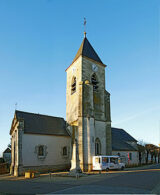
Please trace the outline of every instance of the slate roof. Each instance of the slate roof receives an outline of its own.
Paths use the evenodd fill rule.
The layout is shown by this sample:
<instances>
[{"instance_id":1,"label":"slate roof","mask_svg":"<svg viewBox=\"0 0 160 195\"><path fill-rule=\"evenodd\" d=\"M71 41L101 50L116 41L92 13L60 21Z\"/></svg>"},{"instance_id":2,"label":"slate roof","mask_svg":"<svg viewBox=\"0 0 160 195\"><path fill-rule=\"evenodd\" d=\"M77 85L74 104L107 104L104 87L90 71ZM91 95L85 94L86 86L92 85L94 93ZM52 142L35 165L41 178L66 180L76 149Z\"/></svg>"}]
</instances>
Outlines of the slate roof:
<instances>
[{"instance_id":1,"label":"slate roof","mask_svg":"<svg viewBox=\"0 0 160 195\"><path fill-rule=\"evenodd\" d=\"M91 45L87 38L85 37L82 42L80 47L73 61L72 62L72 63L77 60L80 55L85 56L98 62L103 64L101 60L97 54L94 49Z\"/></svg>"},{"instance_id":2,"label":"slate roof","mask_svg":"<svg viewBox=\"0 0 160 195\"><path fill-rule=\"evenodd\" d=\"M17 120L19 120L23 119L24 121L24 133L40 134L51 135L58 135L69 136L68 132L66 130L66 123L64 119L63 118L50 116L39 114L25 112L16 110L15 113Z\"/></svg>"},{"instance_id":3,"label":"slate roof","mask_svg":"<svg viewBox=\"0 0 160 195\"><path fill-rule=\"evenodd\" d=\"M137 140L136 140L124 130L123 129L113 128L112 129L112 150L115 151L137 151L137 149L136 149L126 142L137 142Z\"/></svg>"},{"instance_id":4,"label":"slate roof","mask_svg":"<svg viewBox=\"0 0 160 195\"><path fill-rule=\"evenodd\" d=\"M9 148L8 148L2 153L11 153L11 149Z\"/></svg>"}]
</instances>

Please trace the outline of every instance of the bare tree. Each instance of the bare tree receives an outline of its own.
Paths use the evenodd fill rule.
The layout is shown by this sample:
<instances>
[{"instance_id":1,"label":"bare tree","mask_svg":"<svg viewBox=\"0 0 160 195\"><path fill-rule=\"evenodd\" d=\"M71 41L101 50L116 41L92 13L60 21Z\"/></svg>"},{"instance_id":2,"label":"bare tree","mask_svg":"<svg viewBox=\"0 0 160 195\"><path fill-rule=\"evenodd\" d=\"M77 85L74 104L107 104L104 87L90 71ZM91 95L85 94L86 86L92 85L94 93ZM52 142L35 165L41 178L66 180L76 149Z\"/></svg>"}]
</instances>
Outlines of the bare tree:
<instances>
[{"instance_id":1,"label":"bare tree","mask_svg":"<svg viewBox=\"0 0 160 195\"><path fill-rule=\"evenodd\" d=\"M159 147L155 145L151 144L147 144L146 143L145 148L147 152L146 163L148 163L148 157L150 153L151 155L151 163L153 163L153 158L155 163L156 163L157 156L160 154L158 154L159 150Z\"/></svg>"}]
</instances>

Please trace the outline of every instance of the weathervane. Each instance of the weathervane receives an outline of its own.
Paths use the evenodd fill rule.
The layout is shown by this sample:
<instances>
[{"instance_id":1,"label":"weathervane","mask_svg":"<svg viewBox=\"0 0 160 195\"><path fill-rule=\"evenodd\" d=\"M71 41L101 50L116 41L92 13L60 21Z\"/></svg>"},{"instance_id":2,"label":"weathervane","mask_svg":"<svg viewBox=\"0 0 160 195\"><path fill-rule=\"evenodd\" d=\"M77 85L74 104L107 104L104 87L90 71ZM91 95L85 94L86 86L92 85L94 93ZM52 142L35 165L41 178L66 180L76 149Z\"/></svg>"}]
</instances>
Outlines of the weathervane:
<instances>
[{"instance_id":1,"label":"weathervane","mask_svg":"<svg viewBox=\"0 0 160 195\"><path fill-rule=\"evenodd\" d=\"M84 37L86 37L86 18L84 16Z\"/></svg>"},{"instance_id":2,"label":"weathervane","mask_svg":"<svg viewBox=\"0 0 160 195\"><path fill-rule=\"evenodd\" d=\"M17 105L19 104L15 103L15 110L17 110Z\"/></svg>"}]
</instances>

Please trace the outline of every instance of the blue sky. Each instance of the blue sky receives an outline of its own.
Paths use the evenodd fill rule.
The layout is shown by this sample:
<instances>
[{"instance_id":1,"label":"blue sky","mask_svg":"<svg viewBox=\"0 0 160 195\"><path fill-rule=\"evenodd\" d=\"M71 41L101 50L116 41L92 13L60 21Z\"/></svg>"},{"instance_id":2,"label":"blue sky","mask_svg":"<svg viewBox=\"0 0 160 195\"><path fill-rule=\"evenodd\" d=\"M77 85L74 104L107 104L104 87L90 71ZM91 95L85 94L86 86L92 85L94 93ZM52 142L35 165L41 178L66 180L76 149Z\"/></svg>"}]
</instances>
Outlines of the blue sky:
<instances>
[{"instance_id":1,"label":"blue sky","mask_svg":"<svg viewBox=\"0 0 160 195\"><path fill-rule=\"evenodd\" d=\"M106 73L106 85L107 89L111 94L111 104L112 126L122 128L126 130L138 140L142 140L149 143L158 144L160 140L160 79L160 28L160 1L156 0L76 0L78 1L71 0L1 0L0 3L0 134L0 155L10 141L9 132L15 108L15 103L18 102L17 109L25 111L50 115L65 117L66 101L65 97L66 83L66 75L65 70L71 63L83 39L83 18L86 17L87 21L87 37L90 42L104 63L107 64Z\"/></svg>"}]
</instances>

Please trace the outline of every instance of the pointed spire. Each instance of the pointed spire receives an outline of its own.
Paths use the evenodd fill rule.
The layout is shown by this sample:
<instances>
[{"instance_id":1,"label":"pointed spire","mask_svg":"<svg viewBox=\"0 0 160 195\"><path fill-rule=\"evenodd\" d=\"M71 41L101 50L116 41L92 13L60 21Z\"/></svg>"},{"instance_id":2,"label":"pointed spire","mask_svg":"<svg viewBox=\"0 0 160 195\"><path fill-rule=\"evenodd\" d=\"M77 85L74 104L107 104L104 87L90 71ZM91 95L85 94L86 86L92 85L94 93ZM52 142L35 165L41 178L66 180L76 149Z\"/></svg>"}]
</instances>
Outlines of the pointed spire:
<instances>
[{"instance_id":1,"label":"pointed spire","mask_svg":"<svg viewBox=\"0 0 160 195\"><path fill-rule=\"evenodd\" d=\"M86 37L86 32L84 32L84 36L85 36L77 53L73 61L72 62L72 63L77 60L80 55L87 57L93 60L103 64L103 63L97 54L94 49L91 45L87 38Z\"/></svg>"},{"instance_id":2,"label":"pointed spire","mask_svg":"<svg viewBox=\"0 0 160 195\"><path fill-rule=\"evenodd\" d=\"M89 58L100 63L104 65L100 58L99 57L90 43L86 37L86 19L84 16L84 38L78 51L73 61L72 60L72 65L79 57L80 56L84 56Z\"/></svg>"}]
</instances>

